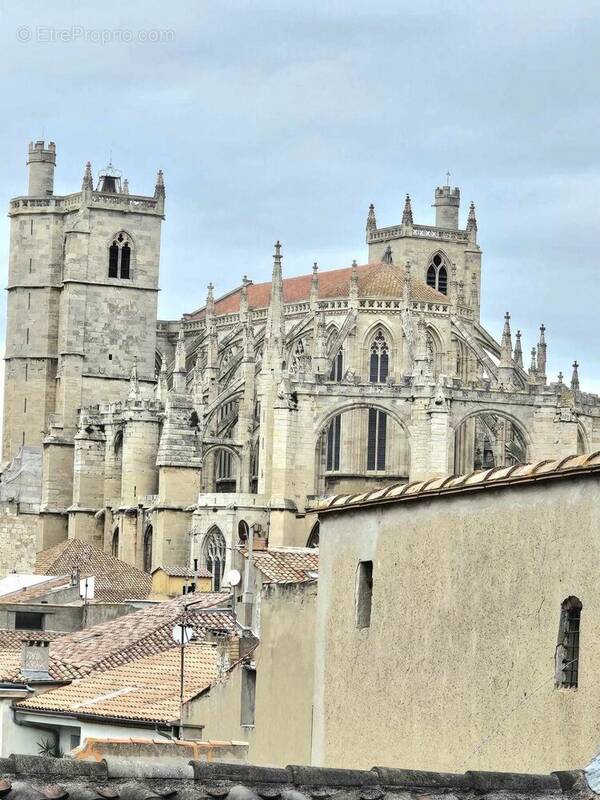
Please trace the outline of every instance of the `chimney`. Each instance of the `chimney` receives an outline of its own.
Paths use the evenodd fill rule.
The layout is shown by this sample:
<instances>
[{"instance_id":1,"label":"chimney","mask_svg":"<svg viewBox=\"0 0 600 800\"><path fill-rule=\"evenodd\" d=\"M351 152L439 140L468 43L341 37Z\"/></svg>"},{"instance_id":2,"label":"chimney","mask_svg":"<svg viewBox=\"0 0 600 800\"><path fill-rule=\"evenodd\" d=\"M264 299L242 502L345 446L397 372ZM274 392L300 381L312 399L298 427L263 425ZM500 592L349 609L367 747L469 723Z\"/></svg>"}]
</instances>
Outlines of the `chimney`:
<instances>
[{"instance_id":1,"label":"chimney","mask_svg":"<svg viewBox=\"0 0 600 800\"><path fill-rule=\"evenodd\" d=\"M32 639L23 640L21 655L21 672L25 680L31 680L42 681L51 679L48 671L49 663L49 658L50 642L46 640Z\"/></svg>"}]
</instances>

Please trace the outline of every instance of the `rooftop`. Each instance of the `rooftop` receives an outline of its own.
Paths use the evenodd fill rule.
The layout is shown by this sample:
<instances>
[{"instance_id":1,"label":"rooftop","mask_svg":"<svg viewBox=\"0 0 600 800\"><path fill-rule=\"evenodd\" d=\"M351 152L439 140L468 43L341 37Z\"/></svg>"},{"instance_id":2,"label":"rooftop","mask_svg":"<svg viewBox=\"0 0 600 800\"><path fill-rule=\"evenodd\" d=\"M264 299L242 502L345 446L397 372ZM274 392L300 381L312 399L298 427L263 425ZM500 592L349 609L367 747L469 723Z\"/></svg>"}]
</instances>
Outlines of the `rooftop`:
<instances>
[{"instance_id":1,"label":"rooftop","mask_svg":"<svg viewBox=\"0 0 600 800\"><path fill-rule=\"evenodd\" d=\"M600 471L600 450L590 454L572 455L557 460L547 459L535 463L519 464L476 471L460 476L453 475L410 483L398 483L364 492L352 494L342 494L324 499L316 506L319 514L345 511L377 505L438 497L446 497L459 493L486 490L526 484L534 482L547 481L594 473Z\"/></svg>"},{"instance_id":2,"label":"rooftop","mask_svg":"<svg viewBox=\"0 0 600 800\"><path fill-rule=\"evenodd\" d=\"M275 547L266 550L253 550L253 565L263 574L265 583L298 583L313 580L317 577L319 565L319 554L317 549L309 548ZM243 555L247 558L247 551L242 550Z\"/></svg>"},{"instance_id":3,"label":"rooftop","mask_svg":"<svg viewBox=\"0 0 600 800\"><path fill-rule=\"evenodd\" d=\"M469 771L463 774L449 774L378 767L365 771L295 766L281 768L259 767L243 764L209 763L197 760L183 761L138 760L107 757L100 761L84 761L66 758L58 759L36 756L14 755L0 761L0 792L10 800L27 800L42 796L56 800L88 800L92 797L131 800L142 797L151 800L167 797L177 800L193 797L212 797L228 800L263 797L302 800L335 795L336 800L385 797L389 800L420 800L425 796L430 800L481 798L512 800L556 798L590 799L597 796L589 789L584 771L562 771L544 775Z\"/></svg>"},{"instance_id":4,"label":"rooftop","mask_svg":"<svg viewBox=\"0 0 600 800\"><path fill-rule=\"evenodd\" d=\"M358 284L358 293L360 298L373 297L402 297L404 286L404 266L380 262L375 262L357 266ZM348 298L352 267L338 269L318 272L318 299ZM283 279L284 303L294 303L309 300L313 275L312 273ZM416 300L449 304L448 297L413 277L411 281L411 299ZM247 285L249 309L260 309L268 307L271 293L271 282ZM221 315L238 312L240 307L241 287L215 301L215 315ZM194 312L184 315L184 319L189 320L203 319L205 315L205 306Z\"/></svg>"},{"instance_id":5,"label":"rooftop","mask_svg":"<svg viewBox=\"0 0 600 800\"><path fill-rule=\"evenodd\" d=\"M180 719L180 650L172 640L170 649L101 672L97 672L59 688L39 694L17 704L18 709L47 713L56 713L79 717L91 716L117 720L126 720L168 725ZM220 659L218 649L213 645L200 643L188 645L185 650L184 700L188 701L205 689L218 677Z\"/></svg>"}]
</instances>

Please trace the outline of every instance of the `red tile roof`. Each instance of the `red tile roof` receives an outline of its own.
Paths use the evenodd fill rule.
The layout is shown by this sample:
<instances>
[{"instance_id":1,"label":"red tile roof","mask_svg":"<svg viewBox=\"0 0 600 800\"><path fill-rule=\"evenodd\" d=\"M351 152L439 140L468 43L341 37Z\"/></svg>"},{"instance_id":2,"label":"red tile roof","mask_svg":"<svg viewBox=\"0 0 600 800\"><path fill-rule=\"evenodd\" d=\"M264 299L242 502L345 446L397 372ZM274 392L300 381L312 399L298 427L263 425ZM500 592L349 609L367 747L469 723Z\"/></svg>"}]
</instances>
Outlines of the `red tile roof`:
<instances>
[{"instance_id":1,"label":"red tile roof","mask_svg":"<svg viewBox=\"0 0 600 800\"><path fill-rule=\"evenodd\" d=\"M402 298L404 283L404 268L393 264L375 262L357 267L359 292L359 297L387 297ZM318 299L348 298L350 281L352 266L318 273ZM308 300L312 279L312 273L283 279L284 302L291 303ZM416 300L444 303L448 303L448 297L413 277L411 281L411 296ZM248 301L250 309L260 309L268 306L271 292L271 283L248 284ZM215 301L215 314L220 315L239 312L241 287L227 294ZM194 312L183 316L191 320L204 318L205 306Z\"/></svg>"},{"instance_id":2,"label":"red tile roof","mask_svg":"<svg viewBox=\"0 0 600 800\"><path fill-rule=\"evenodd\" d=\"M266 550L257 550L253 552L253 564L263 574L265 583L286 583L290 582L297 583L316 579L319 566L319 551L313 548L270 548ZM248 552L242 551L246 558Z\"/></svg>"}]
</instances>

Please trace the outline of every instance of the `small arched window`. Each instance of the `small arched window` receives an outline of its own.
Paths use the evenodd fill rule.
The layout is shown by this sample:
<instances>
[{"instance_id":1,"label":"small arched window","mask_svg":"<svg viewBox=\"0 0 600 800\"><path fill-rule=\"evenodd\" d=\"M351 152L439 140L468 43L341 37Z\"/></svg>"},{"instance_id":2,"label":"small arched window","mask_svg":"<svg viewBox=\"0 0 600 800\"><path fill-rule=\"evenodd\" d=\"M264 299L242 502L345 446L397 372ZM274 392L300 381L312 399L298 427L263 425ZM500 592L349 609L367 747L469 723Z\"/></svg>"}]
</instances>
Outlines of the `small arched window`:
<instances>
[{"instance_id":1,"label":"small arched window","mask_svg":"<svg viewBox=\"0 0 600 800\"><path fill-rule=\"evenodd\" d=\"M378 329L372 341L370 352L370 383L385 383L387 379L389 371L389 347L386 338L382 329Z\"/></svg>"},{"instance_id":2,"label":"small arched window","mask_svg":"<svg viewBox=\"0 0 600 800\"><path fill-rule=\"evenodd\" d=\"M129 279L131 276L131 245L130 240L126 233L120 231L115 238L109 248L109 257L108 274L109 278L114 278Z\"/></svg>"},{"instance_id":3,"label":"small arched window","mask_svg":"<svg viewBox=\"0 0 600 800\"><path fill-rule=\"evenodd\" d=\"M152 563L152 554L153 532L152 525L149 525L146 529L144 536L143 547L143 570L148 573L151 573Z\"/></svg>"},{"instance_id":4,"label":"small arched window","mask_svg":"<svg viewBox=\"0 0 600 800\"><path fill-rule=\"evenodd\" d=\"M448 284L448 278L447 269L440 254L435 254L427 270L426 277L426 284L444 294L447 294Z\"/></svg>"},{"instance_id":5,"label":"small arched window","mask_svg":"<svg viewBox=\"0 0 600 800\"><path fill-rule=\"evenodd\" d=\"M578 683L580 660L580 628L582 604L578 598L571 596L562 602L558 642L556 650L556 683L558 687L569 688L576 688Z\"/></svg>"},{"instance_id":6,"label":"small arched window","mask_svg":"<svg viewBox=\"0 0 600 800\"><path fill-rule=\"evenodd\" d=\"M117 527L113 533L111 545L111 553L113 557L118 558L119 554L119 528Z\"/></svg>"},{"instance_id":7,"label":"small arched window","mask_svg":"<svg viewBox=\"0 0 600 800\"><path fill-rule=\"evenodd\" d=\"M206 536L203 545L203 558L206 569L211 573L212 579L212 590L216 592L220 591L222 578L224 573L225 566L226 544L222 533L217 527L213 527Z\"/></svg>"}]
</instances>

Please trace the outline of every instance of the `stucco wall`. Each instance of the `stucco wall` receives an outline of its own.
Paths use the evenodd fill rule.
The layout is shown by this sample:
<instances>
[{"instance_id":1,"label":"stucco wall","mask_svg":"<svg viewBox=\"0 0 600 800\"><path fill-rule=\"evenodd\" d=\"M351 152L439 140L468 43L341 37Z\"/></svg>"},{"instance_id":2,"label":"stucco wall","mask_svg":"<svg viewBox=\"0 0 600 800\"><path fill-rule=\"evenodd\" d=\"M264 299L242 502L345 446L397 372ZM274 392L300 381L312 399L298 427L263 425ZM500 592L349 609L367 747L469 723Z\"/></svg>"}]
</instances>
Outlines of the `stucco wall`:
<instances>
[{"instance_id":1,"label":"stucco wall","mask_svg":"<svg viewBox=\"0 0 600 800\"><path fill-rule=\"evenodd\" d=\"M203 739L247 741L249 745L248 761L255 764L280 766L310 763L313 681L314 625L316 606L316 583L265 586L261 604L261 640L255 653L256 671L256 713L254 727L241 725L241 668L235 668L207 694L190 704L187 723L204 726Z\"/></svg>"},{"instance_id":2,"label":"stucco wall","mask_svg":"<svg viewBox=\"0 0 600 800\"><path fill-rule=\"evenodd\" d=\"M319 601L317 619L313 759L315 764L363 769L373 764L442 771L473 769L542 772L585 765L600 746L598 667L600 663L600 592L597 573L600 556L600 478L587 477L387 506L323 517L321 524ZM561 602L572 594L583 602L579 686L576 690L555 688L555 661ZM355 581L358 560L373 560L373 602L370 628L355 628Z\"/></svg>"}]
</instances>

